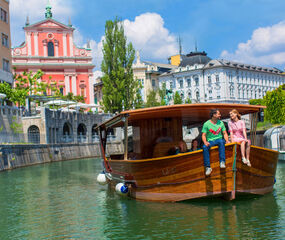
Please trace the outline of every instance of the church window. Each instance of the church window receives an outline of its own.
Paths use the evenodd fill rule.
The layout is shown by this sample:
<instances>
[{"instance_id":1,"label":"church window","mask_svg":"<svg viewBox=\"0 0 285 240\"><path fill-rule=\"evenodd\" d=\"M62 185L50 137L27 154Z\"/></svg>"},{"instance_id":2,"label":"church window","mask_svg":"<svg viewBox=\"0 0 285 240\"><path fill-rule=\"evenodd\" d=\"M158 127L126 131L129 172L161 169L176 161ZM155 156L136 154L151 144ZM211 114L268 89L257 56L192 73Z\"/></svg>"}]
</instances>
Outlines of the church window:
<instances>
[{"instance_id":1,"label":"church window","mask_svg":"<svg viewBox=\"0 0 285 240\"><path fill-rule=\"evenodd\" d=\"M51 42L48 42L48 56L54 56L54 46L53 42L49 41Z\"/></svg>"},{"instance_id":2,"label":"church window","mask_svg":"<svg viewBox=\"0 0 285 240\"><path fill-rule=\"evenodd\" d=\"M85 88L81 88L81 96L85 97Z\"/></svg>"},{"instance_id":3,"label":"church window","mask_svg":"<svg viewBox=\"0 0 285 240\"><path fill-rule=\"evenodd\" d=\"M61 88L58 90L60 90L60 94L64 95L62 94L64 94L63 91L63 87L59 87Z\"/></svg>"}]
</instances>

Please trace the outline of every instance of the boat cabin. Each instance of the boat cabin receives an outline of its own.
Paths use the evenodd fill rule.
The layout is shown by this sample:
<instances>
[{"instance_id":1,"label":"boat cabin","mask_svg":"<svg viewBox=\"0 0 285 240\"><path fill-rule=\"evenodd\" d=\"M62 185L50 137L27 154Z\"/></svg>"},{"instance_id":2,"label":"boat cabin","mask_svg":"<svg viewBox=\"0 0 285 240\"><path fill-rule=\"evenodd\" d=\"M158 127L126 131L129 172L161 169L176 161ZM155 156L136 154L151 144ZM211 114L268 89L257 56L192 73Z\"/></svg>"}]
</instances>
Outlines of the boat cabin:
<instances>
[{"instance_id":1,"label":"boat cabin","mask_svg":"<svg viewBox=\"0 0 285 240\"><path fill-rule=\"evenodd\" d=\"M101 143L101 151L103 158L107 157L112 160L128 160L149 159L167 156L176 153L172 151L183 140L183 130L188 129L201 128L204 122L210 119L210 109L219 109L222 116L222 120L229 119L229 112L233 109L237 109L241 115L245 115L250 114L251 126L251 132L254 133L257 121L257 114L264 106L233 104L206 104L188 104L165 106L142 109L124 111L97 127ZM108 156L108 152L107 141L107 136L110 131L114 131L114 129L121 129L124 141L124 150L121 154ZM199 143L201 134L197 131L197 136ZM254 134L251 134L252 141L254 144Z\"/></svg>"}]
</instances>

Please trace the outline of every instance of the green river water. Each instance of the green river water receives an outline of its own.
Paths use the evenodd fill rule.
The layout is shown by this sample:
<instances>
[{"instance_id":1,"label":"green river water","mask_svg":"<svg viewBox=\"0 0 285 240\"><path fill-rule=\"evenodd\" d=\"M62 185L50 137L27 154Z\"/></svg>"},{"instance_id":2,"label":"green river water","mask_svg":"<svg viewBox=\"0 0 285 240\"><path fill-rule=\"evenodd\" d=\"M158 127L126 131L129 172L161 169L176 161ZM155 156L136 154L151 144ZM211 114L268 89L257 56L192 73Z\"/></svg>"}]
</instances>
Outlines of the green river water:
<instances>
[{"instance_id":1,"label":"green river water","mask_svg":"<svg viewBox=\"0 0 285 240\"><path fill-rule=\"evenodd\" d=\"M274 192L261 197L246 197L230 202L219 199L198 200L176 203L157 203L137 201L120 197L105 187L99 186L96 182L96 178L101 169L101 161L97 159L84 159L79 160L60 162L17 169L0 173L0 240L10 239L14 240L21 239L104 239L285 239L285 164L279 162L276 180Z\"/></svg>"}]
</instances>

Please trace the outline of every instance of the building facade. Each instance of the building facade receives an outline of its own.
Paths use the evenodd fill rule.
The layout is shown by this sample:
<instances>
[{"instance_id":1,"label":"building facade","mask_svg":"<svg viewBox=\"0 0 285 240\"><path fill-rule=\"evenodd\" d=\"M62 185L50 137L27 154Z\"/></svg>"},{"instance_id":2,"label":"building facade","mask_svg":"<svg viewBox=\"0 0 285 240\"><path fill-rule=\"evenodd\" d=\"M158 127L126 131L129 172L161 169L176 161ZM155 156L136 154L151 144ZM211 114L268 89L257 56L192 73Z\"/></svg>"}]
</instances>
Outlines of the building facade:
<instances>
[{"instance_id":1,"label":"building facade","mask_svg":"<svg viewBox=\"0 0 285 240\"><path fill-rule=\"evenodd\" d=\"M13 77L11 71L11 62L12 64L11 51L10 24L9 4L9 0L0 0L0 31L1 37L0 58L1 56L0 63L0 83L6 82L12 85L13 81Z\"/></svg>"},{"instance_id":2,"label":"building facade","mask_svg":"<svg viewBox=\"0 0 285 240\"><path fill-rule=\"evenodd\" d=\"M25 35L25 40L20 46L12 48L12 65L17 75L27 71L37 72L40 68L44 73L44 75L40 81L56 86L64 96L71 92L75 95L80 95L84 97L86 103L94 103L94 96L92 79L94 66L92 63L91 50L87 43L87 48L80 48L75 45L73 41L73 33L75 29L72 26L70 22L66 25L57 21L52 18L51 5L46 5L45 19L39 22L30 25L28 18L24 27ZM46 95L52 95L52 92L47 92Z\"/></svg>"},{"instance_id":3,"label":"building facade","mask_svg":"<svg viewBox=\"0 0 285 240\"><path fill-rule=\"evenodd\" d=\"M134 79L137 79L141 85L142 89L141 93L143 101L146 102L147 100L147 96L151 90L157 90L159 87L159 76L164 73L166 73L176 68L176 66L168 64L157 63L146 61L141 61L140 58L139 52L137 52L137 56L136 61L133 65L132 70L133 68Z\"/></svg>"},{"instance_id":4,"label":"building facade","mask_svg":"<svg viewBox=\"0 0 285 240\"><path fill-rule=\"evenodd\" d=\"M192 103L199 102L241 103L247 103L251 99L255 99L262 98L266 93L268 91L272 90L285 83L285 77L279 69L274 68L262 67L249 64L240 63L224 60L210 59L205 52L193 52L185 56L181 57L181 62L178 67L171 71L163 74L159 76L159 85L166 84L166 88L180 93L183 101L190 99Z\"/></svg>"}]
</instances>

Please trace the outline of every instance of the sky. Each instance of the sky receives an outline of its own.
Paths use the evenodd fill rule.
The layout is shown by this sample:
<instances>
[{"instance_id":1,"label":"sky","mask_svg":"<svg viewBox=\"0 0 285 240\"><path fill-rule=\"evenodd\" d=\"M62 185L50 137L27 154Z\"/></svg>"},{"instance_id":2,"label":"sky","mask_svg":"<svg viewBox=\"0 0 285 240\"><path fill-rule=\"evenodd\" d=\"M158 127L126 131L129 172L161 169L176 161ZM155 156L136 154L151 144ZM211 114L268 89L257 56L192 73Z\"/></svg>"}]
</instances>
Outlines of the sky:
<instances>
[{"instance_id":1,"label":"sky","mask_svg":"<svg viewBox=\"0 0 285 240\"><path fill-rule=\"evenodd\" d=\"M69 17L75 29L74 40L77 46L83 46L90 40L92 51L93 61L96 66L94 70L99 72L102 59L102 41L104 37L105 24L106 20L114 20L116 16L123 21L126 37L140 53L141 60L166 63L169 56L179 54L178 37L182 38L182 52L186 54L195 50L195 41L199 51L205 51L211 59L224 59L263 66L276 67L284 71L285 63L285 0L141 0L49 0L52 7L53 18L67 25ZM27 15L31 24L44 19L45 7L48 0L10 0L10 15L12 46L17 46L25 40L23 28Z\"/></svg>"}]
</instances>

